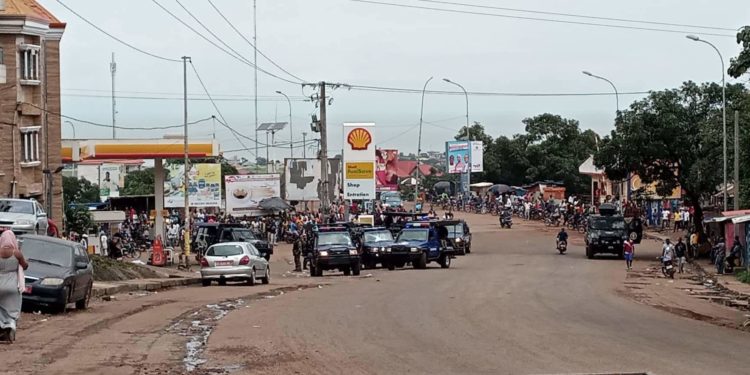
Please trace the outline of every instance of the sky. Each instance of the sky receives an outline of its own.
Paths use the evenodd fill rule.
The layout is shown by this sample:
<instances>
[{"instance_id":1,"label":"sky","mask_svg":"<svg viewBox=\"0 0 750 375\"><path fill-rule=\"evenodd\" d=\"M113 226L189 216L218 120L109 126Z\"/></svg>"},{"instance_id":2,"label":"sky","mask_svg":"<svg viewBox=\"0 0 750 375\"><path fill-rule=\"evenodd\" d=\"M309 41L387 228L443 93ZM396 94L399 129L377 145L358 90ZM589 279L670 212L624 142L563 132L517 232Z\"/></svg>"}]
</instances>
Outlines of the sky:
<instances>
[{"instance_id":1,"label":"sky","mask_svg":"<svg viewBox=\"0 0 750 375\"><path fill-rule=\"evenodd\" d=\"M680 27L462 6L414 0L374 0L380 2L522 17L664 29L678 32L664 32L603 27L567 23L408 8L342 0L257 0L257 49L304 82L324 81L357 85L420 89L431 75L428 91L461 91L441 79L448 78L472 92L533 93L613 93L609 83L583 75L583 69L609 79L618 87L620 109L645 95L628 93L679 87L683 81L721 81L721 62L710 46L684 38L690 32L716 45L727 64L739 51L733 31L696 28L702 26L734 29L750 23L750 9L743 0L622 0L600 1L445 0L450 2L526 10L688 25ZM253 48L204 0L180 0L207 28L243 57L230 57L171 17L152 0L38 0L67 25L61 46L62 114L82 120L111 125L111 76L109 66L112 52L117 60L117 126L144 127L182 124L183 64L162 60L131 49L101 33L62 6L60 1L105 31L139 49L170 60L189 55L219 109L213 109L190 66L187 73L188 91L196 100L188 102L189 121L222 115L236 132L255 139L254 68L237 60L253 61ZM328 109L329 151L341 149L343 122L375 122L375 144L407 153L417 152L421 97L419 93L372 92L341 87L326 93L334 99ZM522 119L546 112L578 120L581 127L605 134L612 130L616 107L616 96L469 96L469 120L481 122L492 137L523 132ZM291 97L293 140L317 138L310 130L310 117L318 109L307 99L315 90L258 72L258 122L289 121L289 105L277 90ZM466 103L463 95L425 95L421 150L442 150L465 122ZM241 137L244 147L228 129L209 121L190 126L189 138L216 138L224 151L246 149L225 154L254 159L255 143ZM253 0L211 0L250 42L253 34ZM111 138L111 130L72 120L63 126L63 137L92 138ZM227 51L181 7L177 0L155 0ZM117 138L160 138L183 130L117 130ZM301 82L283 72L259 55L258 67L293 82ZM272 160L290 156L288 145L270 150ZM291 135L288 127L275 136L276 142L288 142ZM266 150L261 145L259 155L265 158ZM259 133L260 142L265 143L266 134ZM299 146L293 156L302 156Z\"/></svg>"}]
</instances>

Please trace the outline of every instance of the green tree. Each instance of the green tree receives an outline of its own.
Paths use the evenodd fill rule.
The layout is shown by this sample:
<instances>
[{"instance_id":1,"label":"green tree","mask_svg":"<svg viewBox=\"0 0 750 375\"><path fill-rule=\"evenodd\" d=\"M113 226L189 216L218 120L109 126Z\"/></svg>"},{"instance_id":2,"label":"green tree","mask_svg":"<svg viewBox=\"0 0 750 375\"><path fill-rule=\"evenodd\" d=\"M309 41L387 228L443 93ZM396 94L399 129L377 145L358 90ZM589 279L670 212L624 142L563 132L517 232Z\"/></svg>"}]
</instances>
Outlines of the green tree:
<instances>
[{"instance_id":1,"label":"green tree","mask_svg":"<svg viewBox=\"0 0 750 375\"><path fill-rule=\"evenodd\" d=\"M71 203L91 203L100 201L99 188L98 186L83 178L77 179L74 177L63 176L63 190L64 204L66 207Z\"/></svg>"},{"instance_id":2,"label":"green tree","mask_svg":"<svg viewBox=\"0 0 750 375\"><path fill-rule=\"evenodd\" d=\"M742 50L737 57L731 59L728 73L731 77L738 78L750 69L750 26L746 26L738 31L736 38L737 44L742 45Z\"/></svg>"},{"instance_id":3,"label":"green tree","mask_svg":"<svg viewBox=\"0 0 750 375\"><path fill-rule=\"evenodd\" d=\"M93 221L89 209L85 206L65 206L66 230L71 231L75 231L78 233L87 233L89 229L93 227Z\"/></svg>"},{"instance_id":4,"label":"green tree","mask_svg":"<svg viewBox=\"0 0 750 375\"><path fill-rule=\"evenodd\" d=\"M154 194L154 181L155 177L154 172L154 168L146 168L141 170L128 172L125 177L124 186L122 190L122 195L125 196L150 195ZM165 179L169 177L165 175Z\"/></svg>"}]
</instances>

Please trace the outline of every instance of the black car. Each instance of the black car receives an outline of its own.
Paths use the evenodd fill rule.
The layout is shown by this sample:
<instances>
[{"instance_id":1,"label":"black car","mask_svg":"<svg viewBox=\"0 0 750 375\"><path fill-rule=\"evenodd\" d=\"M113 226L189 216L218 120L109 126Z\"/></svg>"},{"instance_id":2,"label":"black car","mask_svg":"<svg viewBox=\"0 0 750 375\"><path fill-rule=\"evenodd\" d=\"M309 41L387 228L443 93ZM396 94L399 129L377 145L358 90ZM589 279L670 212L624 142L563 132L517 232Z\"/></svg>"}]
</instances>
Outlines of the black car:
<instances>
[{"instance_id":1,"label":"black car","mask_svg":"<svg viewBox=\"0 0 750 375\"><path fill-rule=\"evenodd\" d=\"M462 220L455 224L447 226L448 234L448 241L450 241L455 250L456 255L463 255L471 253L471 244L472 236L468 224Z\"/></svg>"},{"instance_id":2,"label":"black car","mask_svg":"<svg viewBox=\"0 0 750 375\"><path fill-rule=\"evenodd\" d=\"M387 228L381 227L371 228L363 229L358 242L362 266L366 268L376 268L377 264L382 262L382 258L386 252L389 252L394 242L394 239L391 232Z\"/></svg>"},{"instance_id":3,"label":"black car","mask_svg":"<svg viewBox=\"0 0 750 375\"><path fill-rule=\"evenodd\" d=\"M588 216L587 229L585 239L587 258L591 259L597 254L603 253L614 254L621 258L624 256L623 242L628 239L628 229L624 217L617 212L614 206L607 204L602 204L599 209L600 214Z\"/></svg>"},{"instance_id":4,"label":"black car","mask_svg":"<svg viewBox=\"0 0 750 375\"><path fill-rule=\"evenodd\" d=\"M25 283L26 287L23 293L23 302L50 306L58 312L64 312L69 303L75 303L76 309L86 309L90 301L93 285L93 267L84 248L78 243L45 236L31 235L24 235L19 238L20 248L30 267L25 272Z\"/></svg>"},{"instance_id":5,"label":"black car","mask_svg":"<svg viewBox=\"0 0 750 375\"><path fill-rule=\"evenodd\" d=\"M192 242L196 250L196 258L200 259L208 248L212 245L217 243L232 242L246 242L251 243L268 262L273 252L273 246L266 241L261 239L251 230L239 224L202 223L197 225L197 233Z\"/></svg>"},{"instance_id":6,"label":"black car","mask_svg":"<svg viewBox=\"0 0 750 375\"><path fill-rule=\"evenodd\" d=\"M315 234L312 250L308 255L310 262L310 276L322 276L324 270L330 270L337 269L343 272L347 276L352 274L356 276L360 274L360 259L359 254L352 240L350 231L343 227L320 227Z\"/></svg>"}]
</instances>

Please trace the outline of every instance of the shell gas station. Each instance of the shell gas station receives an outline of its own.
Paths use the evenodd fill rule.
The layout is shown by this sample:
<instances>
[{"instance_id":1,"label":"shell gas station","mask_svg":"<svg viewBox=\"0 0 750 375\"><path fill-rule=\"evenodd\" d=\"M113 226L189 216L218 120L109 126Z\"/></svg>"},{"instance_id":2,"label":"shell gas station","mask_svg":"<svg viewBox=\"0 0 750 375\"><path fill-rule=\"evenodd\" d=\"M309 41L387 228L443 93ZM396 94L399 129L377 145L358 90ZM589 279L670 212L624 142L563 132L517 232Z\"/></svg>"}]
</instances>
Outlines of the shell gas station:
<instances>
[{"instance_id":1,"label":"shell gas station","mask_svg":"<svg viewBox=\"0 0 750 375\"><path fill-rule=\"evenodd\" d=\"M126 160L154 160L154 185L155 213L163 212L164 206L164 189L165 175L163 159L185 159L185 150L184 137L166 137L161 139L120 139L62 140L61 156L63 164L76 164L89 161ZM187 146L187 157L191 159L202 159L220 156L219 145L215 140L209 140L189 139ZM154 233L164 233L164 215L155 214Z\"/></svg>"}]
</instances>

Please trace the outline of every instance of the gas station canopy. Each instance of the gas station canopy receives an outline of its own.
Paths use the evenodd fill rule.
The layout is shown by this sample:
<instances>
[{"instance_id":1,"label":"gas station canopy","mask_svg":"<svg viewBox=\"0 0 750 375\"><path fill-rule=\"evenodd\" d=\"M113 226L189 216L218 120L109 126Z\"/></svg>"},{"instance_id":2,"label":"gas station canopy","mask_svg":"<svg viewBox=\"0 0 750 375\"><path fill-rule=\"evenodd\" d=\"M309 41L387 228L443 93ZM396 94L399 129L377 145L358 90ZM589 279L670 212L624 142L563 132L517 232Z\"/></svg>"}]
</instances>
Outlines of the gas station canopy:
<instances>
[{"instance_id":1,"label":"gas station canopy","mask_svg":"<svg viewBox=\"0 0 750 375\"><path fill-rule=\"evenodd\" d=\"M162 139L105 139L83 140L63 140L61 154L63 163L79 162L86 160L133 159L175 159L185 157L183 138L164 138ZM213 140L189 140L188 147L188 158L207 158L220 156L218 143Z\"/></svg>"}]
</instances>

